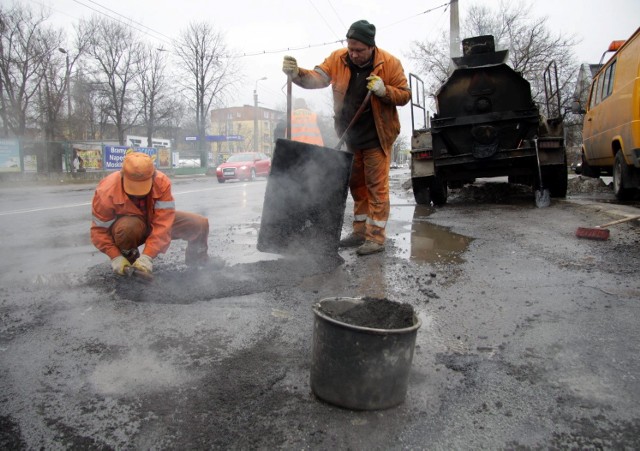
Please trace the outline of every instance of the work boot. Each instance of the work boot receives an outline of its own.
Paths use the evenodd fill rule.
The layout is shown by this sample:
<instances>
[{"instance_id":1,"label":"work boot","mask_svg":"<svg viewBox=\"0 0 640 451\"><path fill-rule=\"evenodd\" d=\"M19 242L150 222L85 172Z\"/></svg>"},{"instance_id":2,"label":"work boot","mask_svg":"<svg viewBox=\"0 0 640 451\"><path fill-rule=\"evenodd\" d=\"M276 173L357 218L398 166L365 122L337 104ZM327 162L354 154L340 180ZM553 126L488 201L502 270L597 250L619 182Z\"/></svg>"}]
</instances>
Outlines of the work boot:
<instances>
[{"instance_id":1,"label":"work boot","mask_svg":"<svg viewBox=\"0 0 640 451\"><path fill-rule=\"evenodd\" d=\"M365 238L363 235L352 233L346 237L339 242L339 246L344 248L349 247L355 247L363 245L365 242Z\"/></svg>"},{"instance_id":2,"label":"work boot","mask_svg":"<svg viewBox=\"0 0 640 451\"><path fill-rule=\"evenodd\" d=\"M380 244L366 239L365 243L360 246L356 251L357 254L361 256L368 255L379 252L383 251L385 247L384 244Z\"/></svg>"}]
</instances>

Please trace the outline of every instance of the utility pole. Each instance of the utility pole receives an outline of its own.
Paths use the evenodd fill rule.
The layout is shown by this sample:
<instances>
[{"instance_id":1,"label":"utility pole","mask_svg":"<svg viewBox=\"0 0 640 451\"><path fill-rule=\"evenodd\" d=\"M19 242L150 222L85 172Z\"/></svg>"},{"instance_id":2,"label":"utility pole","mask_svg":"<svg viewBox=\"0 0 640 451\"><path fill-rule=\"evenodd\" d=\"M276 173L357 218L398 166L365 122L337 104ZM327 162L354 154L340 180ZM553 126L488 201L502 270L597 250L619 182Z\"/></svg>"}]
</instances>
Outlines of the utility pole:
<instances>
[{"instance_id":1,"label":"utility pole","mask_svg":"<svg viewBox=\"0 0 640 451\"><path fill-rule=\"evenodd\" d=\"M461 56L460 43L459 11L458 8L458 0L450 0L450 53L449 74L453 72L454 68L454 64L452 58Z\"/></svg>"},{"instance_id":2,"label":"utility pole","mask_svg":"<svg viewBox=\"0 0 640 451\"><path fill-rule=\"evenodd\" d=\"M71 73L70 75L69 55L66 49L60 47L58 48L59 52L64 53L66 61L66 71L65 76L67 96L67 105L68 127L68 138L71 139L71 113L72 115L71 106L70 79Z\"/></svg>"},{"instance_id":3,"label":"utility pole","mask_svg":"<svg viewBox=\"0 0 640 451\"><path fill-rule=\"evenodd\" d=\"M258 143L258 139L259 135L258 130L258 97L257 90L258 82L267 79L267 77L263 77L256 80L255 84L254 93L254 133L253 146L254 152L259 152Z\"/></svg>"}]
</instances>

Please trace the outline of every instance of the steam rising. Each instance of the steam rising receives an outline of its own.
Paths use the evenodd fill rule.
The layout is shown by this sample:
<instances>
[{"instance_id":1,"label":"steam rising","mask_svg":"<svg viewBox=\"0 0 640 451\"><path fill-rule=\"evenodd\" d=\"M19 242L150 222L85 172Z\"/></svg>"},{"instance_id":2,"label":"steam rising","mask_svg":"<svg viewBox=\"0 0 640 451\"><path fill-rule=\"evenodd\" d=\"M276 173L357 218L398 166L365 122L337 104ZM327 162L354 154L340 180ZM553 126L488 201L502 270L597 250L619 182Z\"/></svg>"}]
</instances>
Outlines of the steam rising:
<instances>
[{"instance_id":1,"label":"steam rising","mask_svg":"<svg viewBox=\"0 0 640 451\"><path fill-rule=\"evenodd\" d=\"M352 154L314 145L287 140L279 139L276 143L271 170L266 189L260 230L258 238L258 251L299 255L308 253L316 255L336 253L341 233L353 157Z\"/></svg>"}]
</instances>

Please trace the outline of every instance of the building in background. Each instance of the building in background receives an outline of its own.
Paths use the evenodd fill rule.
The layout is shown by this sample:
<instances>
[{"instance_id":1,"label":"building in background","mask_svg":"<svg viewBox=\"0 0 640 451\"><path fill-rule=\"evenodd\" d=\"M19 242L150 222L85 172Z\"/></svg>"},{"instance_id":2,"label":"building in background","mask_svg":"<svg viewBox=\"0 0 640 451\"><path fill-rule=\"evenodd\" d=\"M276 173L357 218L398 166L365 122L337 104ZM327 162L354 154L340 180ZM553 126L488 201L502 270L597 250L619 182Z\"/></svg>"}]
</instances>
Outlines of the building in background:
<instances>
[{"instance_id":1,"label":"building in background","mask_svg":"<svg viewBox=\"0 0 640 451\"><path fill-rule=\"evenodd\" d=\"M221 141L213 143L213 152L219 154L229 154L254 150L254 136L258 136L257 151L269 155L273 153L274 131L279 120L284 119L284 112L266 108L246 105L240 107L231 107L211 110L211 135L242 136L242 140ZM254 133L254 124L257 124L257 133Z\"/></svg>"},{"instance_id":2,"label":"building in background","mask_svg":"<svg viewBox=\"0 0 640 451\"><path fill-rule=\"evenodd\" d=\"M152 146L147 145L149 139L145 136L126 135L126 140L125 145L135 147L156 147L154 148L162 147L171 148L171 140L163 138L152 137Z\"/></svg>"}]
</instances>

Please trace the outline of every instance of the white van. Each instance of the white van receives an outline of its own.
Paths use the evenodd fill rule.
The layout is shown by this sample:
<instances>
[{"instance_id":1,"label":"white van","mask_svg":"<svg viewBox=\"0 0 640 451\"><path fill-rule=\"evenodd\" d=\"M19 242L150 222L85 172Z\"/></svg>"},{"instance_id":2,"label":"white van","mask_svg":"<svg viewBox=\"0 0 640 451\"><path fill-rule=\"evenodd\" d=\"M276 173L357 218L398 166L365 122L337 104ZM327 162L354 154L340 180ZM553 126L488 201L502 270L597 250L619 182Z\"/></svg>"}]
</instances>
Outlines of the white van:
<instances>
[{"instance_id":1,"label":"white van","mask_svg":"<svg viewBox=\"0 0 640 451\"><path fill-rule=\"evenodd\" d=\"M581 171L585 176L596 177L605 174L613 175L614 193L618 199L627 199L635 195L640 185L640 27L625 41L614 41L608 51L616 51L594 76L591 84L586 111L580 107L574 108L574 112L584 113L582 155L582 166Z\"/></svg>"}]
</instances>

